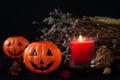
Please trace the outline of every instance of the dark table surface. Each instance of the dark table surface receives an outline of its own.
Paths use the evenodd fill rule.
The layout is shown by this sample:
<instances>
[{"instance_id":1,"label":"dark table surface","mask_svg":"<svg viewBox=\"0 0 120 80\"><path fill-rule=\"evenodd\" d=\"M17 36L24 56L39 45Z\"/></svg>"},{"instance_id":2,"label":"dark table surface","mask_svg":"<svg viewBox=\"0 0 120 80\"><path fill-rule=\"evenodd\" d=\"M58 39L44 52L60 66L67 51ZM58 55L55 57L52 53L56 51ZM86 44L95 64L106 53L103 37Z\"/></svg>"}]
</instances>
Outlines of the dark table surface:
<instances>
[{"instance_id":1,"label":"dark table surface","mask_svg":"<svg viewBox=\"0 0 120 80\"><path fill-rule=\"evenodd\" d=\"M0 80L120 80L120 59L116 60L114 60L112 64L111 63L110 67L112 70L111 74L109 75L104 75L102 74L103 70L104 69L98 69L92 68L86 69L88 68L84 69L74 69L68 68L68 66L62 63L61 64L59 68L52 73L46 74L42 75L44 74L36 74L32 72L29 70L28 69L24 64L23 62L22 67L22 71L21 71L19 76L15 77L16 76L11 76L9 73L9 69L11 65L12 65L15 60L11 59L10 60L7 56L3 55L0 55L0 61L3 62L3 66L0 65ZM66 70L70 72L70 77L67 79L65 79L62 75L62 71L65 71Z\"/></svg>"},{"instance_id":2,"label":"dark table surface","mask_svg":"<svg viewBox=\"0 0 120 80\"><path fill-rule=\"evenodd\" d=\"M120 70L113 71L110 75L103 75L102 73L98 72L85 72L81 71L83 72L76 70L70 72L70 77L67 79L63 78L61 75L61 73L55 73L57 72L53 73L47 74L46 75L36 74L29 71L24 71L24 73L16 77L12 76L8 74L3 73L5 72L0 72L1 73L0 80L120 80Z\"/></svg>"},{"instance_id":3,"label":"dark table surface","mask_svg":"<svg viewBox=\"0 0 120 80\"><path fill-rule=\"evenodd\" d=\"M0 80L120 80L120 68L118 67L116 67L116 63L111 67L112 71L113 72L109 75L103 75L102 73L103 69L96 69L98 70L94 69L87 69L89 70L85 69L72 69L64 68L64 66L61 67L63 68L58 68L57 70L52 73L48 74L43 74L45 75L41 74L38 74L34 73L29 70L23 65L22 70L19 76L15 77L16 76L11 76L9 73L9 69L8 67L4 67L0 68ZM67 79L62 76L62 72L64 69L64 71L66 70L70 72L70 77ZM120 63L118 62L117 62L118 65Z\"/></svg>"}]
</instances>

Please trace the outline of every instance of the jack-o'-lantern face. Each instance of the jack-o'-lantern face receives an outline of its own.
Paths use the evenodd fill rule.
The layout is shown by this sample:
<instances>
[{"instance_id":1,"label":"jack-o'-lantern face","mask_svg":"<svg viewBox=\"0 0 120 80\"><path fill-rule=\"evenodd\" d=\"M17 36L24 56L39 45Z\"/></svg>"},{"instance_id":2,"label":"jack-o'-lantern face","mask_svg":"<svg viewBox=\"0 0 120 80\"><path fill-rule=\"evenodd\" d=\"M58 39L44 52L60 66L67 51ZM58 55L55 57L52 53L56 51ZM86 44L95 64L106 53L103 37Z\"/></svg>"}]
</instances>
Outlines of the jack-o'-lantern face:
<instances>
[{"instance_id":1,"label":"jack-o'-lantern face","mask_svg":"<svg viewBox=\"0 0 120 80\"><path fill-rule=\"evenodd\" d=\"M27 68L33 72L35 73L42 74L50 73L54 71L60 64L62 59L62 54L60 50L54 43L50 42L34 42L32 43L26 48L23 56L24 62Z\"/></svg>"},{"instance_id":2,"label":"jack-o'-lantern face","mask_svg":"<svg viewBox=\"0 0 120 80\"><path fill-rule=\"evenodd\" d=\"M3 48L4 53L10 58L21 58L23 55L25 48L28 46L29 42L27 39L22 36L12 36L8 38L4 41Z\"/></svg>"}]
</instances>

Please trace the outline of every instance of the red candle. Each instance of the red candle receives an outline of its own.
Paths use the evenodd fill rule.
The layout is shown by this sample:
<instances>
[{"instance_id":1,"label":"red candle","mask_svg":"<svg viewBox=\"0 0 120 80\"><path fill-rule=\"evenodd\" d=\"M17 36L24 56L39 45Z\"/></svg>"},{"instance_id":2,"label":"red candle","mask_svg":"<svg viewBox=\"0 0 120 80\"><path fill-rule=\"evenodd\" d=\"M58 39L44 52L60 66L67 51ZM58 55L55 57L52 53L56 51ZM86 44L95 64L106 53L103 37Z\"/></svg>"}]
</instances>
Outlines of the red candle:
<instances>
[{"instance_id":1,"label":"red candle","mask_svg":"<svg viewBox=\"0 0 120 80\"><path fill-rule=\"evenodd\" d=\"M92 57L94 49L94 40L91 40L83 39L81 35L80 34L79 39L71 41L70 44L71 51L71 55L72 61L76 63L77 64L90 64L91 62Z\"/></svg>"}]
</instances>

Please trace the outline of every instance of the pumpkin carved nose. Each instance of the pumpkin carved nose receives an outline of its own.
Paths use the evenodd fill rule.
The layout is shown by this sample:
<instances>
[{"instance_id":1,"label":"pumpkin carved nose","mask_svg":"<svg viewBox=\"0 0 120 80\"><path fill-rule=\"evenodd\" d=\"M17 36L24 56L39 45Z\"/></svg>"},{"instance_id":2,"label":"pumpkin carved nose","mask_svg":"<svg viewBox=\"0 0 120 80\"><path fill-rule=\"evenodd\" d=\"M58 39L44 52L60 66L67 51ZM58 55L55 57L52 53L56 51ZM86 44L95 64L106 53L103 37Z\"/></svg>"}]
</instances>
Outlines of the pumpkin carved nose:
<instances>
[{"instance_id":1,"label":"pumpkin carved nose","mask_svg":"<svg viewBox=\"0 0 120 80\"><path fill-rule=\"evenodd\" d=\"M43 60L41 60L40 64L44 64Z\"/></svg>"},{"instance_id":2,"label":"pumpkin carved nose","mask_svg":"<svg viewBox=\"0 0 120 80\"><path fill-rule=\"evenodd\" d=\"M14 52L16 52L16 49L14 49Z\"/></svg>"}]
</instances>

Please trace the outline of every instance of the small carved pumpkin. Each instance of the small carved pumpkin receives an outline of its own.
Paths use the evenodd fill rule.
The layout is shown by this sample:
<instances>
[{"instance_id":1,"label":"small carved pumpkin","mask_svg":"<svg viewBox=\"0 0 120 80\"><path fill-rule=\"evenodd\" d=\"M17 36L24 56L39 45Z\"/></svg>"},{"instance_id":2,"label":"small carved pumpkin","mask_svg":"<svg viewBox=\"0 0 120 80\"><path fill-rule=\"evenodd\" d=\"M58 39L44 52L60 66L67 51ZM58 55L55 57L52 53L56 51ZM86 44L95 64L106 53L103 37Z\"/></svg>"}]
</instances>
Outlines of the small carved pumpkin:
<instances>
[{"instance_id":1,"label":"small carved pumpkin","mask_svg":"<svg viewBox=\"0 0 120 80\"><path fill-rule=\"evenodd\" d=\"M62 54L60 50L54 43L50 42L34 42L32 43L26 48L23 56L24 62L27 68L31 71L35 73L41 74L45 74L53 72L56 68L57 69L60 64L62 60Z\"/></svg>"},{"instance_id":2,"label":"small carved pumpkin","mask_svg":"<svg viewBox=\"0 0 120 80\"><path fill-rule=\"evenodd\" d=\"M3 48L4 53L10 58L21 58L23 55L25 48L28 46L29 42L25 37L21 36L12 36L8 38L4 41Z\"/></svg>"}]
</instances>

